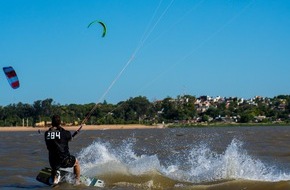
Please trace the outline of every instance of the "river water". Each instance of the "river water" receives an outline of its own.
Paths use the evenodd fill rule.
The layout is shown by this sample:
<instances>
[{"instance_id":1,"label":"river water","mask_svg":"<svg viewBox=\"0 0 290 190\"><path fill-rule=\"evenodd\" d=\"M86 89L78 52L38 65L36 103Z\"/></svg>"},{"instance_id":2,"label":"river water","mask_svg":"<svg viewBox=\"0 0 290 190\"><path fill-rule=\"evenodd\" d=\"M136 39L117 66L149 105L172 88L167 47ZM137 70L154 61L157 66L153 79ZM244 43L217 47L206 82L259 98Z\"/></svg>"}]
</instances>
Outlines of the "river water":
<instances>
[{"instance_id":1,"label":"river water","mask_svg":"<svg viewBox=\"0 0 290 190\"><path fill-rule=\"evenodd\" d=\"M70 143L70 152L78 157L81 165L81 173L87 176L94 177L104 180L107 185L102 189L208 189L212 190L219 189L231 190L254 189L286 189L290 189L290 127L221 127L154 129L84 131ZM50 187L38 182L35 178L41 168L49 166L47 152L44 142L44 136L36 131L27 132L0 132L0 189L8 190L13 189L52 189ZM75 186L64 183L55 189L96 189L95 187Z\"/></svg>"}]
</instances>

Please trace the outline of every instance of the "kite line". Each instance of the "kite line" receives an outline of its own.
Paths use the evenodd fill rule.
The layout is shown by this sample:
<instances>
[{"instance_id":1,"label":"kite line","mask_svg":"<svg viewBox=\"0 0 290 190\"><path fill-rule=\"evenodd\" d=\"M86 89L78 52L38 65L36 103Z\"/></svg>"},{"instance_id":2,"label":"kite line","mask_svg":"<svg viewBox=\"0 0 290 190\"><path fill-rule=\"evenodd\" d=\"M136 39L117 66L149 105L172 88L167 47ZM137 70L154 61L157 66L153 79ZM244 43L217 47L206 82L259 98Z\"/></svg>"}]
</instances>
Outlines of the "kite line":
<instances>
[{"instance_id":1,"label":"kite line","mask_svg":"<svg viewBox=\"0 0 290 190\"><path fill-rule=\"evenodd\" d=\"M134 59L137 54L143 46L146 41L160 21L167 12L169 8L170 8L174 1L175 0L171 0L171 2L170 2L162 13L157 20L153 25L149 31L149 29L152 22L157 13L158 9L159 9L162 2L162 0L161 0L158 5L146 29L139 43L139 44L133 52L132 54L124 66L111 83L107 89L100 98L95 104L94 106L82 121L79 128L73 133L72 137L75 137L81 130L83 126L88 120L96 109L97 109L98 105L98 103L102 101L106 96L114 85L122 75L124 72ZM148 29L148 33L147 31Z\"/></svg>"}]
</instances>

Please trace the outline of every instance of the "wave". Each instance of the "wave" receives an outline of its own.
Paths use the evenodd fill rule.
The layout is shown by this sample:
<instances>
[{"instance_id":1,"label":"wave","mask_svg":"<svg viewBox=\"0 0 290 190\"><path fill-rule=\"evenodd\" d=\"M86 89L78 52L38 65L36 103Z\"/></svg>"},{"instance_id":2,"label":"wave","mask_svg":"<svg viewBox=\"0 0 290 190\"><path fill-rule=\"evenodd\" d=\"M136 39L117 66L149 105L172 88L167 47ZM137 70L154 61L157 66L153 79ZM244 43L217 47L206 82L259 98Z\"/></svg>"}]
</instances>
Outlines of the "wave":
<instances>
[{"instance_id":1,"label":"wave","mask_svg":"<svg viewBox=\"0 0 290 190\"><path fill-rule=\"evenodd\" d=\"M132 138L124 141L119 145L115 145L97 140L90 145L79 152L78 157L82 170L82 174L92 177L97 177L104 180L107 185L119 185L117 186L127 185L147 188L150 187L160 188L179 187L194 185L216 184L236 180L245 180L265 182L271 182L288 181L290 178L290 174L281 170L275 166L271 166L248 154L243 147L243 143L237 139L233 139L224 152L220 153L213 151L207 143L202 142L196 145L191 145L187 152L175 152L171 154L175 155L165 161L157 154L144 154L138 155L134 149L136 139Z\"/></svg>"}]
</instances>

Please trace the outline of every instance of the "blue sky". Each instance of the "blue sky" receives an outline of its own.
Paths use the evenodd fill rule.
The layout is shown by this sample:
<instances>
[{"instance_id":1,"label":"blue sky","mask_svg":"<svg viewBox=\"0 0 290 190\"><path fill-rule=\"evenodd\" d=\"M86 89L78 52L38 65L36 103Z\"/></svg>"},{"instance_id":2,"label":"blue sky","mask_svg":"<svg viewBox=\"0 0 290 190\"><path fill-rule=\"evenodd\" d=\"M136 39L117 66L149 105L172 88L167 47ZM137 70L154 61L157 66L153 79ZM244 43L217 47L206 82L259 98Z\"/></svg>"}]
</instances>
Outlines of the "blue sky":
<instances>
[{"instance_id":1,"label":"blue sky","mask_svg":"<svg viewBox=\"0 0 290 190\"><path fill-rule=\"evenodd\" d=\"M19 102L33 104L34 101L52 98L55 103L66 104L74 103L81 104L106 101L110 103L115 103L140 95L145 96L151 101L184 94L188 94L196 96L204 95L229 97L234 96L248 98L258 95L268 97L290 93L290 10L290 1L286 0L169 0L53 0L46 1L35 0L0 0L0 59L1 67L8 66L13 66L19 76L21 88L14 90L10 87L5 77L4 73L0 74L0 105L6 105ZM94 20L99 20L105 23L107 27L107 35L102 39L102 27L97 25L87 29L88 24Z\"/></svg>"}]
</instances>

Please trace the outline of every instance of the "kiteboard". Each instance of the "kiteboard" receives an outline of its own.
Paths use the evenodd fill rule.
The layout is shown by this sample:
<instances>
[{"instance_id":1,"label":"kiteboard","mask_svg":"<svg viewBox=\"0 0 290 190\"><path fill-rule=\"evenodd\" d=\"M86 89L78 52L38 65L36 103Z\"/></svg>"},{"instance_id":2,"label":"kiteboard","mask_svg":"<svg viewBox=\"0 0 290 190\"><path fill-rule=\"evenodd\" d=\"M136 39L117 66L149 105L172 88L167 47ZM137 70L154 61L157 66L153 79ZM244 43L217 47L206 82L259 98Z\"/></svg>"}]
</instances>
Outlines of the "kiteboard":
<instances>
[{"instance_id":1,"label":"kiteboard","mask_svg":"<svg viewBox=\"0 0 290 190\"><path fill-rule=\"evenodd\" d=\"M39 173L36 178L36 180L50 186L52 185L51 174L51 168L46 167L42 169L41 169ZM81 184L83 184L87 186L104 187L105 185L104 181L103 181L99 179L89 177L82 175L81 174L80 179ZM60 169L60 183L64 182L71 183L72 180L68 180L73 178L74 174L71 172L63 170Z\"/></svg>"}]
</instances>

